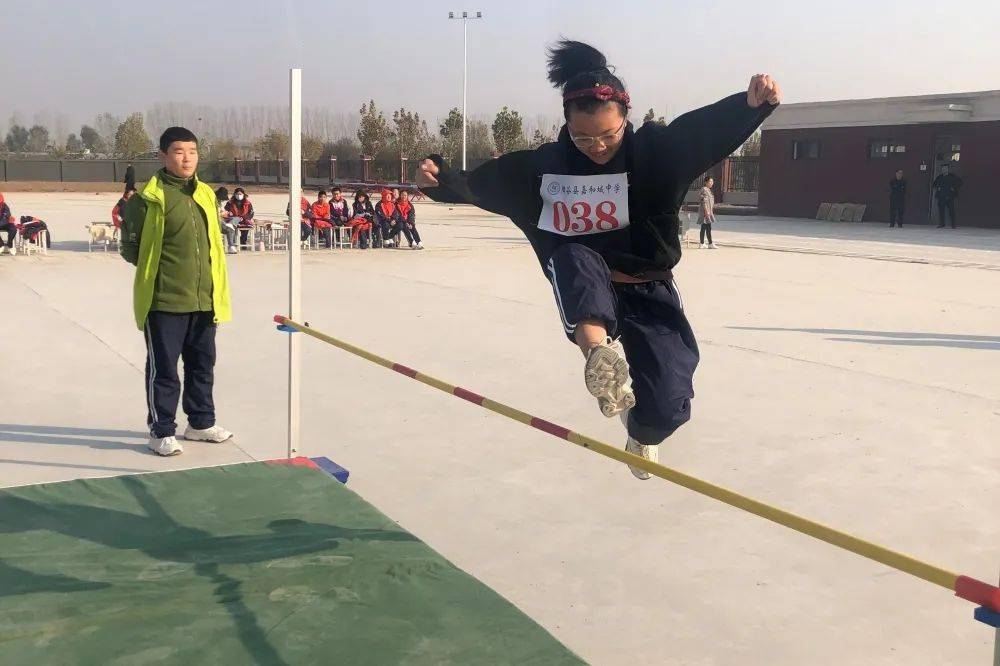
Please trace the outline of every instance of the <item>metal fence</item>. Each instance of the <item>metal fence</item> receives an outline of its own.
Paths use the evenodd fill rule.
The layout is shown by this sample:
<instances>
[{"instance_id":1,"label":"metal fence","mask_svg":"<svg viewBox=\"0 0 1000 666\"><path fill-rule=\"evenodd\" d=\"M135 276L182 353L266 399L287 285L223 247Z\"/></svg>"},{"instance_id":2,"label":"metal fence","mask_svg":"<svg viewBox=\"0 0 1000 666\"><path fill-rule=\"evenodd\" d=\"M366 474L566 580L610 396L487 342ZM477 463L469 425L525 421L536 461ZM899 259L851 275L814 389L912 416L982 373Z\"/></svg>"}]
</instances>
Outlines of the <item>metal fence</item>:
<instances>
[{"instance_id":1,"label":"metal fence","mask_svg":"<svg viewBox=\"0 0 1000 666\"><path fill-rule=\"evenodd\" d=\"M714 190L719 201L724 201L724 192L735 192L756 193L759 179L759 157L730 157L717 164L712 166L708 171L694 179L689 186L689 192L699 190L703 187L705 177L712 176L715 180Z\"/></svg>"},{"instance_id":2,"label":"metal fence","mask_svg":"<svg viewBox=\"0 0 1000 666\"><path fill-rule=\"evenodd\" d=\"M123 182L128 162L124 160L60 160L56 159L30 160L8 158L0 161L0 175L3 181L109 182ZM133 161L137 180L147 180L161 165L156 161Z\"/></svg>"},{"instance_id":3,"label":"metal fence","mask_svg":"<svg viewBox=\"0 0 1000 666\"><path fill-rule=\"evenodd\" d=\"M759 157L731 157L726 160L728 174L726 190L740 192L757 192L759 179Z\"/></svg>"},{"instance_id":4,"label":"metal fence","mask_svg":"<svg viewBox=\"0 0 1000 666\"><path fill-rule=\"evenodd\" d=\"M27 159L10 158L0 160L0 181L103 182L123 182L128 162L121 160L89 160ZM387 183L412 183L415 179L418 160L401 158L389 159L358 158L351 159L303 160L302 167L303 184L309 186L325 186L332 182ZM199 177L208 182L239 184L287 184L289 176L287 160L234 159L230 160L203 160L199 165ZM139 182L148 180L160 167L160 162L152 160L137 160L132 162ZM472 160L469 168L474 168L486 160Z\"/></svg>"},{"instance_id":5,"label":"metal fence","mask_svg":"<svg viewBox=\"0 0 1000 666\"><path fill-rule=\"evenodd\" d=\"M402 158L388 159L360 158L303 160L303 186L325 186L333 182L372 183L414 183L419 160ZM45 160L8 158L0 161L0 181L111 182L122 182L128 162L123 160ZM199 177L208 182L234 184L264 184L283 185L288 183L289 174L287 160L234 159L230 160L204 160L199 165ZM759 179L759 157L730 157L709 171L716 179L719 191L756 192ZM133 162L137 181L147 181L161 166L156 160L137 160ZM469 160L469 169L473 170L488 159ZM702 187L702 177L690 184L693 191Z\"/></svg>"}]
</instances>

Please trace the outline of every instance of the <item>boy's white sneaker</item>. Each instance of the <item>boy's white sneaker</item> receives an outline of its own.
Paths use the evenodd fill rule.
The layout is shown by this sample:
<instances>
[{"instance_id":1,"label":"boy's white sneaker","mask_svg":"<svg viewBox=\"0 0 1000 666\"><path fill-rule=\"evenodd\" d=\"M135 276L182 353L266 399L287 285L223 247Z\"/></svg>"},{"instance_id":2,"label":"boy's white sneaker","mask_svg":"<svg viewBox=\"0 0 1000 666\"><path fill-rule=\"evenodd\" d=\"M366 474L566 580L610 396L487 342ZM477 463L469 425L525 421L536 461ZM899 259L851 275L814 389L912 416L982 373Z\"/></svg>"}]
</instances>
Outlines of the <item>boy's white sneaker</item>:
<instances>
[{"instance_id":1,"label":"boy's white sneaker","mask_svg":"<svg viewBox=\"0 0 1000 666\"><path fill-rule=\"evenodd\" d=\"M202 441L216 443L220 443L228 440L233 437L233 433L217 425L211 427L206 429L196 429L189 425L184 432L184 439L191 441Z\"/></svg>"},{"instance_id":2,"label":"boy's white sneaker","mask_svg":"<svg viewBox=\"0 0 1000 666\"><path fill-rule=\"evenodd\" d=\"M183 452L183 447L174 436L159 438L150 436L146 447L158 455L166 457L171 456L178 455Z\"/></svg>"}]
</instances>

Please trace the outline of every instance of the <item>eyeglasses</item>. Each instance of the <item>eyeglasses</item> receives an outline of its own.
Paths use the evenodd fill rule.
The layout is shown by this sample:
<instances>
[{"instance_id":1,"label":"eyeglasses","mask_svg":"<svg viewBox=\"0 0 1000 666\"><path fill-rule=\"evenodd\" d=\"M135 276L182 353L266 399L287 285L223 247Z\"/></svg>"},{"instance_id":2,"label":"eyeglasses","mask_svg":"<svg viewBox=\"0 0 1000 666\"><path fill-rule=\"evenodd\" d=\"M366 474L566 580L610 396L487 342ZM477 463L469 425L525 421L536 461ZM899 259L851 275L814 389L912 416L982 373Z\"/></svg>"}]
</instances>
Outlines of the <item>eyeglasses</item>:
<instances>
[{"instance_id":1,"label":"eyeglasses","mask_svg":"<svg viewBox=\"0 0 1000 666\"><path fill-rule=\"evenodd\" d=\"M570 132L570 137L574 144L582 150L587 150L591 148L598 142L605 146L615 143L619 140L624 131L628 119L623 119L622 124L615 132L595 137L585 136L575 136Z\"/></svg>"}]
</instances>

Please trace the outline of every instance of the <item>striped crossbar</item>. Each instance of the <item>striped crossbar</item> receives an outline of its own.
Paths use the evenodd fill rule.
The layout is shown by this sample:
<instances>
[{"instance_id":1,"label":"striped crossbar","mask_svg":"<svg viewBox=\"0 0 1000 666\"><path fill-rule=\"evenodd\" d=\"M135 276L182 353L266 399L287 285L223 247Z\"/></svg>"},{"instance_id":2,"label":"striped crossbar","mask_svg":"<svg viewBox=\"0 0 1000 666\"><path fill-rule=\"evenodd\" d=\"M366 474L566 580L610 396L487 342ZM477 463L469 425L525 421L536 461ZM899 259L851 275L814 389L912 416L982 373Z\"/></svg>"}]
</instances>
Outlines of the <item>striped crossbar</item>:
<instances>
[{"instance_id":1,"label":"striped crossbar","mask_svg":"<svg viewBox=\"0 0 1000 666\"><path fill-rule=\"evenodd\" d=\"M616 447L550 422L466 389L445 382L279 315L273 320L286 330L298 331L359 357L449 394L607 457L646 471L652 475L807 535L953 591L959 597L1000 612L1000 588L968 576L961 575L781 509L658 463L641 458Z\"/></svg>"}]
</instances>

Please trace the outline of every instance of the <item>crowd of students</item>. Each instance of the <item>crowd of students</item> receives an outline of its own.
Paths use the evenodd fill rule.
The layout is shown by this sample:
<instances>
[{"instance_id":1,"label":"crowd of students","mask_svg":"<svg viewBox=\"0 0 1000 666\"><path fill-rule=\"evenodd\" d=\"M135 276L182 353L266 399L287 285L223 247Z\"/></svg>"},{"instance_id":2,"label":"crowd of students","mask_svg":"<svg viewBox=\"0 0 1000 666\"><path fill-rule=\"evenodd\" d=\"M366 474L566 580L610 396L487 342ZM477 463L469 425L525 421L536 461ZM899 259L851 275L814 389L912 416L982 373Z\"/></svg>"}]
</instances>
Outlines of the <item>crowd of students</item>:
<instances>
[{"instance_id":1,"label":"crowd of students","mask_svg":"<svg viewBox=\"0 0 1000 666\"><path fill-rule=\"evenodd\" d=\"M332 248L334 228L348 229L352 247L363 249L374 248L401 248L404 238L410 249L424 249L416 223L416 211L406 190L382 188L379 200L373 203L365 189L357 189L352 202L348 202L339 187L334 187L329 194L321 189L312 203L305 197L301 198L300 239L305 246L315 237L317 244ZM254 207L245 189L237 186L230 196L226 187L219 187L216 191L221 227L226 239L226 252L236 254L241 244L246 244L248 235L254 224ZM16 219L4 197L0 193L0 253L17 254L15 241L19 232L29 242L38 242L43 232L47 245L51 245L50 231L44 221L31 215L23 215ZM130 184L111 210L111 221L118 236L123 222L125 208L129 200L138 194L136 188Z\"/></svg>"},{"instance_id":2,"label":"crowd of students","mask_svg":"<svg viewBox=\"0 0 1000 666\"><path fill-rule=\"evenodd\" d=\"M329 191L319 190L315 201L311 202L304 196L300 199L300 240L305 247L315 239L317 245L332 248L334 241L334 229L341 228L350 235L351 246L359 249L400 247L403 237L411 249L424 249L416 224L415 210L407 191L382 189L378 203L373 203L365 189L355 191L353 202L348 202L339 186ZM247 243L247 235L254 225L254 206L243 187L236 187L231 196L225 187L219 187L216 192L222 229L226 239L227 253L235 254L240 245ZM118 203L123 207L126 197Z\"/></svg>"},{"instance_id":3,"label":"crowd of students","mask_svg":"<svg viewBox=\"0 0 1000 666\"><path fill-rule=\"evenodd\" d=\"M352 203L348 203L339 187L334 187L329 196L325 190L319 190L316 202L310 203L306 197L302 197L300 203L300 239L305 244L314 236L328 247L332 247L334 227L350 229L351 246L361 249L376 248L400 248L404 237L410 249L420 250L424 249L416 224L415 210L406 190L383 188L378 203L373 203L365 189L357 189Z\"/></svg>"}]
</instances>

